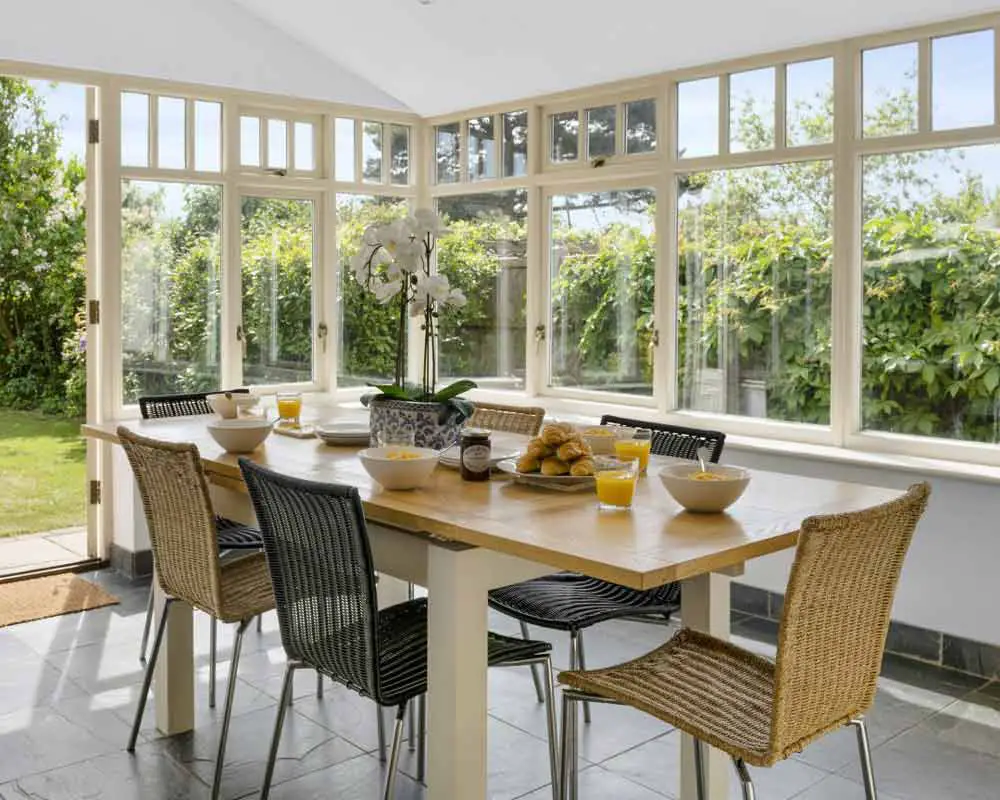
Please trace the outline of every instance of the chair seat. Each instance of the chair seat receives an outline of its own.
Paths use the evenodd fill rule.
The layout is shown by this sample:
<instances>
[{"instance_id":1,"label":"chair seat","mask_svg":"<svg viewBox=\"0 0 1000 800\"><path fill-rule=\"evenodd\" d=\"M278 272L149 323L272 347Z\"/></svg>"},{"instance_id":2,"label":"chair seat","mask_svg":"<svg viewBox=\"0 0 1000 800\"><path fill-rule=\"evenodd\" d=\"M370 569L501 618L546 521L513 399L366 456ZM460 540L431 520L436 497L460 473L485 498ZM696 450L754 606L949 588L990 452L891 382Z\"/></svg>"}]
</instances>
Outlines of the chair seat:
<instances>
[{"instance_id":1,"label":"chair seat","mask_svg":"<svg viewBox=\"0 0 1000 800\"><path fill-rule=\"evenodd\" d=\"M216 525L218 545L220 550L239 550L244 549L259 550L263 548L263 541L260 531L254 527L242 524L224 517L217 516L215 520Z\"/></svg>"},{"instance_id":2,"label":"chair seat","mask_svg":"<svg viewBox=\"0 0 1000 800\"><path fill-rule=\"evenodd\" d=\"M774 664L766 659L708 635L684 628L663 646L635 660L605 669L559 673L559 682L570 687L630 705L658 718L723 751L756 766L770 766L786 756L771 749L771 723L774 704Z\"/></svg>"},{"instance_id":3,"label":"chair seat","mask_svg":"<svg viewBox=\"0 0 1000 800\"><path fill-rule=\"evenodd\" d=\"M568 572L550 575L493 590L489 594L489 603L492 608L527 623L553 629L571 631L582 629L603 621L639 614L647 615L660 614L667 617L679 608L680 584L670 584L650 590L636 590L594 578Z\"/></svg>"},{"instance_id":4,"label":"chair seat","mask_svg":"<svg viewBox=\"0 0 1000 800\"><path fill-rule=\"evenodd\" d=\"M422 598L395 605L380 611L378 631L379 643L379 680L380 696L378 700L382 705L396 706L427 691L427 600ZM551 651L551 645L547 642L514 638L488 632L488 666L494 666L543 657Z\"/></svg>"},{"instance_id":5,"label":"chair seat","mask_svg":"<svg viewBox=\"0 0 1000 800\"><path fill-rule=\"evenodd\" d=\"M258 552L241 557L220 561L220 572L222 607L218 609L201 609L216 616L220 622L236 622L253 617L275 608L275 603L270 574L268 570L264 553Z\"/></svg>"}]
</instances>

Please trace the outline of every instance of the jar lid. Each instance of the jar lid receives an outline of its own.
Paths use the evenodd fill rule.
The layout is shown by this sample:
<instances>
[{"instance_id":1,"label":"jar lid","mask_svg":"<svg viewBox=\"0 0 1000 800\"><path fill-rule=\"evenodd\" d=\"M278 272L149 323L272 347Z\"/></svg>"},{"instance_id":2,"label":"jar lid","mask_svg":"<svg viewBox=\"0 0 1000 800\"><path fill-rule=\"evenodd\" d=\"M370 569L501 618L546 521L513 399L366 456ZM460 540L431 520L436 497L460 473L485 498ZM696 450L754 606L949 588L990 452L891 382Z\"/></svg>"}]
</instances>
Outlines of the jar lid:
<instances>
[{"instance_id":1,"label":"jar lid","mask_svg":"<svg viewBox=\"0 0 1000 800\"><path fill-rule=\"evenodd\" d=\"M462 433L462 439L489 439L491 432L490 430L478 428L463 428Z\"/></svg>"}]
</instances>

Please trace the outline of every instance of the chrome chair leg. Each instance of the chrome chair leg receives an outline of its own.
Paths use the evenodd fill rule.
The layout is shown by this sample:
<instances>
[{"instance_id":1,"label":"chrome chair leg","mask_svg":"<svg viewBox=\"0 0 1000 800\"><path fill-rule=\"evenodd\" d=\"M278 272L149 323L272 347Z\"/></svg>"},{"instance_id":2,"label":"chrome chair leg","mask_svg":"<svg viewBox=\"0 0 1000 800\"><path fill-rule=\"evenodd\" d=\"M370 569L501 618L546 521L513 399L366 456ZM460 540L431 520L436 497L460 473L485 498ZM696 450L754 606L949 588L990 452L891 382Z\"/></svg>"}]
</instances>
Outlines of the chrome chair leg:
<instances>
[{"instance_id":1,"label":"chrome chair leg","mask_svg":"<svg viewBox=\"0 0 1000 800\"><path fill-rule=\"evenodd\" d=\"M694 758L696 789L696 794L697 800L707 800L705 792L704 759L704 744L700 739L693 739L694 749Z\"/></svg>"},{"instance_id":2,"label":"chrome chair leg","mask_svg":"<svg viewBox=\"0 0 1000 800\"><path fill-rule=\"evenodd\" d=\"M244 634L252 619L247 618L238 623L232 652L222 726L219 741L211 794L212 800L218 800L220 793L227 741L230 724L237 677L238 666Z\"/></svg>"},{"instance_id":3,"label":"chrome chair leg","mask_svg":"<svg viewBox=\"0 0 1000 800\"><path fill-rule=\"evenodd\" d=\"M146 667L138 700L138 704L126 750L130 753L134 753L137 739L139 733L153 675L156 665L159 651L163 636L165 631L172 599L166 598L163 609L162 615L158 623L151 654Z\"/></svg>"},{"instance_id":4,"label":"chrome chair leg","mask_svg":"<svg viewBox=\"0 0 1000 800\"><path fill-rule=\"evenodd\" d=\"M323 677L322 673L317 672L316 676L317 680L316 695L317 699L322 699L324 695L324 686Z\"/></svg>"},{"instance_id":5,"label":"chrome chair leg","mask_svg":"<svg viewBox=\"0 0 1000 800\"><path fill-rule=\"evenodd\" d=\"M209 708L214 709L216 706L216 675L217 667L216 663L217 653L217 620L213 615L210 619L210 653L209 676Z\"/></svg>"},{"instance_id":6,"label":"chrome chair leg","mask_svg":"<svg viewBox=\"0 0 1000 800\"><path fill-rule=\"evenodd\" d=\"M849 724L856 729L859 753L863 782L865 788L866 800L877 800L877 791L875 783L869 738L866 723L863 717L851 720Z\"/></svg>"},{"instance_id":7,"label":"chrome chair leg","mask_svg":"<svg viewBox=\"0 0 1000 800\"><path fill-rule=\"evenodd\" d=\"M571 669L586 670L586 662L583 637L583 631L571 631L571 651L575 651L576 655L575 660L575 667L571 662ZM590 703L582 700L584 724L591 724Z\"/></svg>"},{"instance_id":8,"label":"chrome chair leg","mask_svg":"<svg viewBox=\"0 0 1000 800\"><path fill-rule=\"evenodd\" d=\"M530 669L538 702L541 703L545 702L545 695L543 691L541 680L541 676L539 672L538 666L533 664ZM530 639L530 635L528 627L526 623L522 621L520 623L520 630L522 638L526 641Z\"/></svg>"},{"instance_id":9,"label":"chrome chair leg","mask_svg":"<svg viewBox=\"0 0 1000 800\"><path fill-rule=\"evenodd\" d=\"M578 779L577 770L577 730L576 721L578 714L575 704L576 700L565 691L562 695L562 711L561 764L561 774L559 782L559 800L576 800Z\"/></svg>"},{"instance_id":10,"label":"chrome chair leg","mask_svg":"<svg viewBox=\"0 0 1000 800\"><path fill-rule=\"evenodd\" d=\"M385 730L383 708L376 703L376 712L379 760L384 763L387 761L387 750Z\"/></svg>"},{"instance_id":11,"label":"chrome chair leg","mask_svg":"<svg viewBox=\"0 0 1000 800\"><path fill-rule=\"evenodd\" d=\"M256 623L256 631L258 634L262 633L262 624L263 614L257 616Z\"/></svg>"},{"instance_id":12,"label":"chrome chair leg","mask_svg":"<svg viewBox=\"0 0 1000 800\"><path fill-rule=\"evenodd\" d=\"M140 663L146 664L146 653L154 612L154 587L151 583L149 593L143 631L140 646Z\"/></svg>"},{"instance_id":13,"label":"chrome chair leg","mask_svg":"<svg viewBox=\"0 0 1000 800\"><path fill-rule=\"evenodd\" d=\"M397 711L392 744L389 760L384 793L384 800L393 800L395 793L395 786L400 746L401 746L406 709L408 704L404 704L399 707Z\"/></svg>"},{"instance_id":14,"label":"chrome chair leg","mask_svg":"<svg viewBox=\"0 0 1000 800\"><path fill-rule=\"evenodd\" d=\"M299 665L291 662L286 665L280 698L277 707L275 726L273 732L260 796L261 800L268 800L270 788L284 721L287 704L285 694L291 692L292 686L292 675Z\"/></svg>"},{"instance_id":15,"label":"chrome chair leg","mask_svg":"<svg viewBox=\"0 0 1000 800\"><path fill-rule=\"evenodd\" d=\"M416 707L415 701L408 704L407 719L407 744L409 752L414 752L417 744L417 730Z\"/></svg>"},{"instance_id":16,"label":"chrome chair leg","mask_svg":"<svg viewBox=\"0 0 1000 800\"><path fill-rule=\"evenodd\" d=\"M754 786L745 763L741 758L733 758L735 768L741 784L743 800L756 800L756 798Z\"/></svg>"},{"instance_id":17,"label":"chrome chair leg","mask_svg":"<svg viewBox=\"0 0 1000 800\"><path fill-rule=\"evenodd\" d=\"M553 671L550 657L546 656L542 663L542 670L545 677L545 701L547 722L551 779L553 800L559 800L560 796L559 786L560 780L559 750L554 697L554 688ZM534 664L532 670L534 674Z\"/></svg>"},{"instance_id":18,"label":"chrome chair leg","mask_svg":"<svg viewBox=\"0 0 1000 800\"><path fill-rule=\"evenodd\" d=\"M416 773L417 781L421 784L425 782L426 758L427 714L426 693L419 696L416 700L417 714L416 712L417 724L417 757Z\"/></svg>"}]
</instances>

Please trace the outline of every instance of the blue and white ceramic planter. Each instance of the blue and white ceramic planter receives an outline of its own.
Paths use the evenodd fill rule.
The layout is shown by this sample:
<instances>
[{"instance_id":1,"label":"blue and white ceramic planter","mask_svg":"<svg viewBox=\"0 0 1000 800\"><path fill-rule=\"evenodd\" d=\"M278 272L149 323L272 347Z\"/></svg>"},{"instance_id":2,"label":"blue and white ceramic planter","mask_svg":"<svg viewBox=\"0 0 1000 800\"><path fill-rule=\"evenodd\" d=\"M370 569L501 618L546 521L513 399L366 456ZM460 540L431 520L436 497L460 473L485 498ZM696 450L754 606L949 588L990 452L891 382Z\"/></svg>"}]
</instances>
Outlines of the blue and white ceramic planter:
<instances>
[{"instance_id":1,"label":"blue and white ceramic planter","mask_svg":"<svg viewBox=\"0 0 1000 800\"><path fill-rule=\"evenodd\" d=\"M384 437L390 437L413 430L415 446L442 450L456 443L466 419L461 410L447 403L417 402L375 396L369 401L371 442L372 446L377 445L376 434L381 432Z\"/></svg>"}]
</instances>

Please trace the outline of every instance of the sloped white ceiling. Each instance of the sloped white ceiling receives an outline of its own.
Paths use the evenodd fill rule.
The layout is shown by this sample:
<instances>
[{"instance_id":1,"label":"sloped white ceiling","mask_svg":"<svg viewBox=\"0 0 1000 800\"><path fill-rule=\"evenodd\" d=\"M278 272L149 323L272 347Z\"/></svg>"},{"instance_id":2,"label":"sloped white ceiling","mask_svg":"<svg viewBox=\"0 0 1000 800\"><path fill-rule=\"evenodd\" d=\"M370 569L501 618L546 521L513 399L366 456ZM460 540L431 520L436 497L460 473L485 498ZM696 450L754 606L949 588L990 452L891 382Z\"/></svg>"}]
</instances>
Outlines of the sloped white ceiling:
<instances>
[{"instance_id":1,"label":"sloped white ceiling","mask_svg":"<svg viewBox=\"0 0 1000 800\"><path fill-rule=\"evenodd\" d=\"M725 59L948 19L1000 8L997 0L668 0L430 0L429 6L412 0L234 0L267 21L362 76L421 114L429 115Z\"/></svg>"},{"instance_id":2,"label":"sloped white ceiling","mask_svg":"<svg viewBox=\"0 0 1000 800\"><path fill-rule=\"evenodd\" d=\"M400 101L320 51L304 44L228 0L2 0L2 20L0 24L0 58L43 64L228 87L390 109L405 109Z\"/></svg>"}]
</instances>

